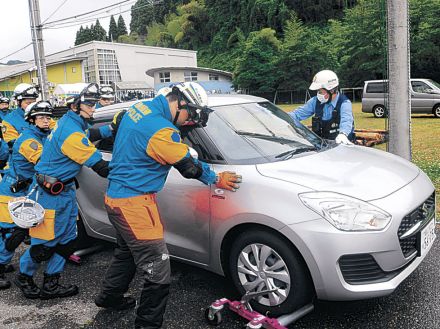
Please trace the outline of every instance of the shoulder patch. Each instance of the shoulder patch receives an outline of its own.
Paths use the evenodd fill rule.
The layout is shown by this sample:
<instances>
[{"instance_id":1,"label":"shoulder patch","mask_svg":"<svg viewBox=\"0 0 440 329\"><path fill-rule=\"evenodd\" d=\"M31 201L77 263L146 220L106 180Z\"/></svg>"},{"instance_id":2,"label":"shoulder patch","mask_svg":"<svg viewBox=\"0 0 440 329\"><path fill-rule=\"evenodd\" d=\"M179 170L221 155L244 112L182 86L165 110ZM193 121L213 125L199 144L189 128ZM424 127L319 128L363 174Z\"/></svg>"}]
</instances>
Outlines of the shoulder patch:
<instances>
[{"instance_id":1,"label":"shoulder patch","mask_svg":"<svg viewBox=\"0 0 440 329\"><path fill-rule=\"evenodd\" d=\"M89 139L84 137L85 138L82 138L81 142L86 146L90 146Z\"/></svg>"},{"instance_id":2,"label":"shoulder patch","mask_svg":"<svg viewBox=\"0 0 440 329\"><path fill-rule=\"evenodd\" d=\"M34 141L32 141L29 145L29 147L35 151L38 150L38 143Z\"/></svg>"},{"instance_id":3,"label":"shoulder patch","mask_svg":"<svg viewBox=\"0 0 440 329\"><path fill-rule=\"evenodd\" d=\"M171 138L174 142L178 143L182 142L181 141L180 135L177 132L173 132L171 136Z\"/></svg>"}]
</instances>

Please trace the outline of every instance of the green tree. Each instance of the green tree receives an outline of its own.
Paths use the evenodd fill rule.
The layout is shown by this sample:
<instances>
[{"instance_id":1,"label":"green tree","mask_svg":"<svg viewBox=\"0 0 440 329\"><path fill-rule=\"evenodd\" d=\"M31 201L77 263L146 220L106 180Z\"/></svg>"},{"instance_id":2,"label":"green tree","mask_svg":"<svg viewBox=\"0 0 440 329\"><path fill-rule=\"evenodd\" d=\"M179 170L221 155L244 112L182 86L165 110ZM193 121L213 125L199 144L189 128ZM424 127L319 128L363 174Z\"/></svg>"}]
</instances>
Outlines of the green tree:
<instances>
[{"instance_id":1,"label":"green tree","mask_svg":"<svg viewBox=\"0 0 440 329\"><path fill-rule=\"evenodd\" d=\"M106 41L107 39L107 33L103 27L101 25L98 19L97 18L95 25L91 27L93 38L92 40L101 41Z\"/></svg>"},{"instance_id":2,"label":"green tree","mask_svg":"<svg viewBox=\"0 0 440 329\"><path fill-rule=\"evenodd\" d=\"M238 61L236 69L234 73L234 84L240 88L245 88L257 92L266 92L275 90L277 88L276 83L277 78L276 67L278 61L279 51L281 45L279 40L275 37L275 31L269 28L264 28L262 30L250 33L246 41L243 53L241 57Z\"/></svg>"},{"instance_id":3,"label":"green tree","mask_svg":"<svg viewBox=\"0 0 440 329\"><path fill-rule=\"evenodd\" d=\"M324 23L330 19L339 19L343 17L343 10L354 7L358 1L354 0L337 0L339 1L331 0L308 1L300 0L286 0L285 2L288 7L289 8L295 11L295 12L302 21L308 23Z\"/></svg>"},{"instance_id":4,"label":"green tree","mask_svg":"<svg viewBox=\"0 0 440 329\"><path fill-rule=\"evenodd\" d=\"M84 43L84 29L82 25L81 25L80 29L76 32L75 46Z\"/></svg>"},{"instance_id":5,"label":"green tree","mask_svg":"<svg viewBox=\"0 0 440 329\"><path fill-rule=\"evenodd\" d=\"M440 60L438 53L440 46L440 0L410 0L411 41L410 47L411 55L411 76L416 78L420 77L425 78L430 78L436 81L440 81Z\"/></svg>"},{"instance_id":6,"label":"green tree","mask_svg":"<svg viewBox=\"0 0 440 329\"><path fill-rule=\"evenodd\" d=\"M108 41L115 41L117 40L119 36L118 31L118 27L115 20L113 15L111 15L110 19L108 37ZM126 34L128 33L123 33Z\"/></svg>"},{"instance_id":7,"label":"green tree","mask_svg":"<svg viewBox=\"0 0 440 329\"><path fill-rule=\"evenodd\" d=\"M306 25L296 17L294 17L285 23L284 36L277 72L282 72L279 76L279 88L288 90L293 89L298 89L303 90L307 89L313 76L320 70L327 69L338 71L339 65L336 54L334 52L334 45L329 33L325 27Z\"/></svg>"},{"instance_id":8,"label":"green tree","mask_svg":"<svg viewBox=\"0 0 440 329\"><path fill-rule=\"evenodd\" d=\"M140 37L136 32L133 32L129 34L131 35L123 35L119 36L117 42L131 44L135 44L142 45L143 43L142 39Z\"/></svg>"},{"instance_id":9,"label":"green tree","mask_svg":"<svg viewBox=\"0 0 440 329\"><path fill-rule=\"evenodd\" d=\"M121 36L122 35L127 35L128 33L125 22L121 14L118 19L117 28L117 37Z\"/></svg>"}]
</instances>

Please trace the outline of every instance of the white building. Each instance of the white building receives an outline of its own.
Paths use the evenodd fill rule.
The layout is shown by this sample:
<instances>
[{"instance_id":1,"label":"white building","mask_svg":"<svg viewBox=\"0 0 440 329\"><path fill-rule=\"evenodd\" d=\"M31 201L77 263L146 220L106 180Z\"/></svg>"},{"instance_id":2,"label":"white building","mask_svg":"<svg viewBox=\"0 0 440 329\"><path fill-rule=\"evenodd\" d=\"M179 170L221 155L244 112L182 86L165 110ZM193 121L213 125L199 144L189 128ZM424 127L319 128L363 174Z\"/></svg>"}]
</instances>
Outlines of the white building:
<instances>
[{"instance_id":1,"label":"white building","mask_svg":"<svg viewBox=\"0 0 440 329\"><path fill-rule=\"evenodd\" d=\"M146 84L146 88L152 89L154 85L154 81L153 77L147 76L144 72L149 69L166 66L179 67L197 67L197 51L137 45L96 41L86 43L76 46L69 49L52 54L46 56L48 60L59 59L67 57L71 58L77 56L83 58L87 58L83 62L83 73L85 82L94 82L106 85L113 83L124 82L125 88L129 89L130 85L137 86Z\"/></svg>"},{"instance_id":2,"label":"white building","mask_svg":"<svg viewBox=\"0 0 440 329\"><path fill-rule=\"evenodd\" d=\"M229 93L233 92L232 77L232 73L225 71L215 69L191 66L189 67L179 67L163 66L146 70L147 75L154 78L154 88L158 90L163 87L168 86L172 83L194 81L205 87L203 88L209 92L216 93Z\"/></svg>"}]
</instances>

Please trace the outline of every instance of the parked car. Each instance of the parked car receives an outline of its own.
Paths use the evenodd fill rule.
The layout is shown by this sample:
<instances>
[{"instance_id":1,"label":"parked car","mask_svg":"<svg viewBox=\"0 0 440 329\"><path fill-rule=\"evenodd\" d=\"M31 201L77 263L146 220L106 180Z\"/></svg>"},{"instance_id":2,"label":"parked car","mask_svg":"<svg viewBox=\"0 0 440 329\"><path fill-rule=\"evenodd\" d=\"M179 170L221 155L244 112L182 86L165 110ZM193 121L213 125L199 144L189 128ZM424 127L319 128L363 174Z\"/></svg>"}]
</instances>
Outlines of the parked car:
<instances>
[{"instance_id":1,"label":"parked car","mask_svg":"<svg viewBox=\"0 0 440 329\"><path fill-rule=\"evenodd\" d=\"M435 117L440 118L440 84L430 79L411 79L411 113L416 114L433 114ZM387 80L371 80L364 82L364 86L362 100L362 112L371 113L377 118L381 118L385 117L387 113L386 104L386 99L388 95L386 90L387 86Z\"/></svg>"},{"instance_id":2,"label":"parked car","mask_svg":"<svg viewBox=\"0 0 440 329\"><path fill-rule=\"evenodd\" d=\"M165 237L170 253L174 258L231 278L240 293L277 288L252 302L255 309L277 315L291 312L309 302L315 297L326 300L345 301L388 295L418 267L430 249L435 238L435 189L429 178L415 165L395 155L367 147L338 145L320 138L266 99L245 95L209 95L209 105L213 110L205 127L181 127L183 141L196 151L200 159L208 163L217 172L225 170L235 171L243 176L241 188L235 193L204 185L200 181L184 179L177 170L171 169L164 190L158 194L158 203L165 230ZM78 178L80 186L77 192L80 217L89 236L115 242L115 232L108 220L103 201L107 181L87 168L83 168ZM132 102L113 105L97 110L94 116L95 126L109 123L114 113L133 104ZM108 161L112 155L112 140L103 140L97 144Z\"/></svg>"}]
</instances>

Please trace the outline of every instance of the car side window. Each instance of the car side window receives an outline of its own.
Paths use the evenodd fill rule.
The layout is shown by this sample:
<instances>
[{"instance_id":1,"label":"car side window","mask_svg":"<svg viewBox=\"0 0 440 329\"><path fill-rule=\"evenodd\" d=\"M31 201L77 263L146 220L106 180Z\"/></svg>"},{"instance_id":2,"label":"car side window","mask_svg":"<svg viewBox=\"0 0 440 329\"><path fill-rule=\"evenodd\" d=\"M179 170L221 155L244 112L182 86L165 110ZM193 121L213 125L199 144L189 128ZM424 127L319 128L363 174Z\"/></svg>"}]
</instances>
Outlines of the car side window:
<instances>
[{"instance_id":1,"label":"car side window","mask_svg":"<svg viewBox=\"0 0 440 329\"><path fill-rule=\"evenodd\" d=\"M427 91L431 89L428 85L420 81L412 81L411 84L412 88L414 92L422 93L426 93Z\"/></svg>"},{"instance_id":2,"label":"car side window","mask_svg":"<svg viewBox=\"0 0 440 329\"><path fill-rule=\"evenodd\" d=\"M217 149L210 141L204 132L202 128L186 127L184 126L180 128L182 142L195 150L198 154L198 159L207 163L224 163L224 158Z\"/></svg>"}]
</instances>

